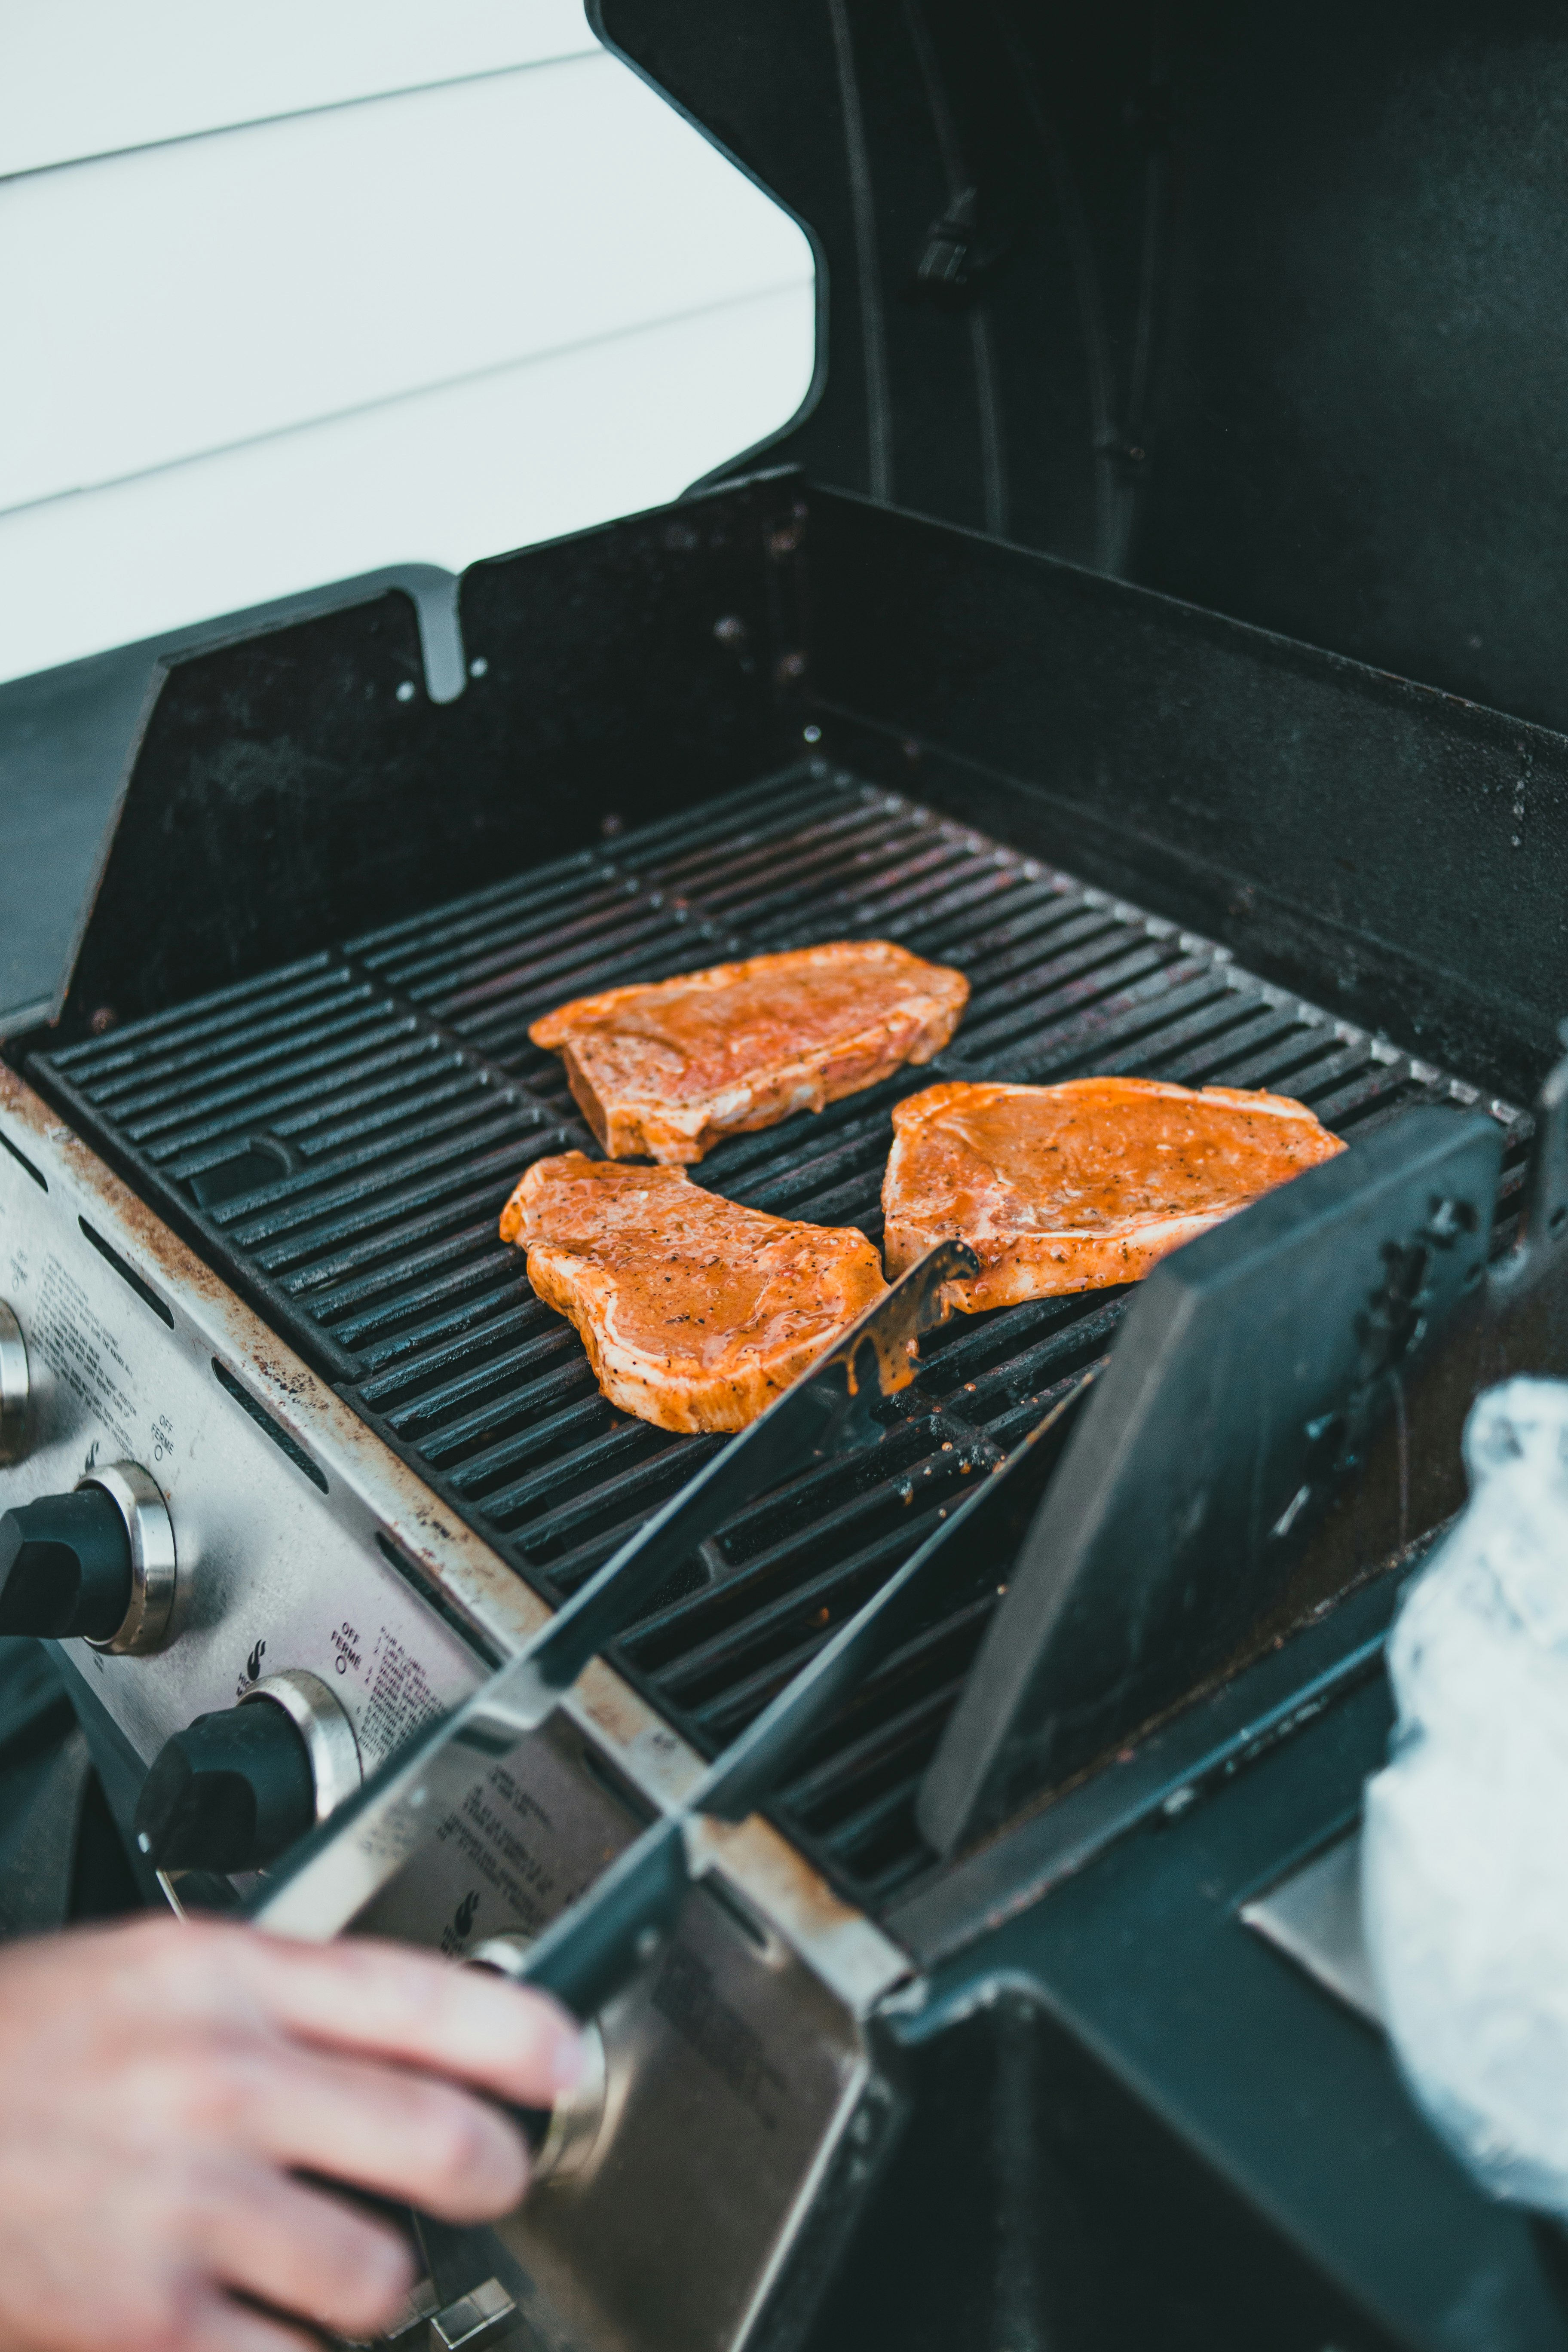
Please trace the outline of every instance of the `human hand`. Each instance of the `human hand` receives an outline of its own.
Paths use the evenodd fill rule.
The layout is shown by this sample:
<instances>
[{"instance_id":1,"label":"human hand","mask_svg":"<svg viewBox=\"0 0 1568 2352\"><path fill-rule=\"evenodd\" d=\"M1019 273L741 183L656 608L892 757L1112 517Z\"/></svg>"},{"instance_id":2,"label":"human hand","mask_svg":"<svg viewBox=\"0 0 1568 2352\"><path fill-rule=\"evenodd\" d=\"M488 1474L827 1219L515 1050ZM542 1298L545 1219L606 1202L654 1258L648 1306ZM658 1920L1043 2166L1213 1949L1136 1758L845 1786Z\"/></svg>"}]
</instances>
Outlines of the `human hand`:
<instances>
[{"instance_id":1,"label":"human hand","mask_svg":"<svg viewBox=\"0 0 1568 2352\"><path fill-rule=\"evenodd\" d=\"M514 2208L527 2183L527 2152L513 2124L464 2084L515 2104L545 2108L577 2075L580 2042L571 2021L543 1997L400 1946L352 1939L320 1947L286 1942L236 1925L153 1919L27 1941L0 1952L0 2352L284 2352L316 2340L237 2297L362 2338L390 2325L413 2281L412 2257L393 2229L297 2172L328 2177L458 2222L493 2219Z\"/></svg>"}]
</instances>

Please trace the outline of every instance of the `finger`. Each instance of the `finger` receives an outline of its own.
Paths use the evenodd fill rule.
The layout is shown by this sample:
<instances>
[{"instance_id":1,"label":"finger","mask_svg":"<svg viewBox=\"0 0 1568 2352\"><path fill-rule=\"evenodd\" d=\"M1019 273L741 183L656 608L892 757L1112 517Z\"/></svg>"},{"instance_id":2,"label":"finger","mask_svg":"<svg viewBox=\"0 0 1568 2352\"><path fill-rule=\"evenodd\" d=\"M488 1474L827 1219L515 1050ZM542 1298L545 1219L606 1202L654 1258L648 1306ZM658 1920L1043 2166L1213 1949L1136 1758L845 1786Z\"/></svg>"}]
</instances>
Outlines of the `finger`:
<instances>
[{"instance_id":1,"label":"finger","mask_svg":"<svg viewBox=\"0 0 1568 2352\"><path fill-rule=\"evenodd\" d=\"M447 2082L378 2063L283 2044L231 2058L225 2105L242 2119L247 2146L280 2168L299 2168L349 2182L452 2221L490 2220L514 2209L527 2186L527 2153L520 2132L496 2107Z\"/></svg>"},{"instance_id":2,"label":"finger","mask_svg":"<svg viewBox=\"0 0 1568 2352\"><path fill-rule=\"evenodd\" d=\"M247 1976L278 2022L297 2034L466 2078L519 2104L545 2106L580 2077L582 2038L574 2021L553 2001L488 1972L456 1969L450 1963L394 1945L354 1938L318 1948L247 1932L241 1954Z\"/></svg>"},{"instance_id":3,"label":"finger","mask_svg":"<svg viewBox=\"0 0 1568 2352\"><path fill-rule=\"evenodd\" d=\"M255 2310L220 2292L211 2292L201 2296L178 2336L159 2346L159 2352L322 2352L320 2335L289 2326L286 2321Z\"/></svg>"},{"instance_id":4,"label":"finger","mask_svg":"<svg viewBox=\"0 0 1568 2352\"><path fill-rule=\"evenodd\" d=\"M381 2333L397 2318L415 2279L416 2266L411 2251L391 2225L357 2211L342 2199L259 2168L243 2181L243 2193L217 2198L206 2219L201 2254L211 2274L232 2290L254 2297L279 2315L294 2315L358 2338Z\"/></svg>"}]
</instances>

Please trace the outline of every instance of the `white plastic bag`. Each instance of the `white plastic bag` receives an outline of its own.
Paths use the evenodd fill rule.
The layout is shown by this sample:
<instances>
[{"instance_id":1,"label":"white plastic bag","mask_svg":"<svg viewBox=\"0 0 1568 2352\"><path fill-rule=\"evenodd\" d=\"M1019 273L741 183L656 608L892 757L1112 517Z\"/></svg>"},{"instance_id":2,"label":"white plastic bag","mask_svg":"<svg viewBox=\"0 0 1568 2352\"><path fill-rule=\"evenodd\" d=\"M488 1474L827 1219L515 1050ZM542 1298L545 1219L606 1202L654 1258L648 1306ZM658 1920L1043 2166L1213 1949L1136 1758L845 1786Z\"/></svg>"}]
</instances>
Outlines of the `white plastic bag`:
<instances>
[{"instance_id":1,"label":"white plastic bag","mask_svg":"<svg viewBox=\"0 0 1568 2352\"><path fill-rule=\"evenodd\" d=\"M1518 1378L1479 1400L1464 1435L1471 1502L1405 1600L1390 1641L1389 1665L1399 1717L1389 1765L1368 1784L1363 1856L1363 1900L1370 1961L1394 2046L1414 2094L1443 2137L1490 2192L1568 2219L1568 1384Z\"/></svg>"}]
</instances>

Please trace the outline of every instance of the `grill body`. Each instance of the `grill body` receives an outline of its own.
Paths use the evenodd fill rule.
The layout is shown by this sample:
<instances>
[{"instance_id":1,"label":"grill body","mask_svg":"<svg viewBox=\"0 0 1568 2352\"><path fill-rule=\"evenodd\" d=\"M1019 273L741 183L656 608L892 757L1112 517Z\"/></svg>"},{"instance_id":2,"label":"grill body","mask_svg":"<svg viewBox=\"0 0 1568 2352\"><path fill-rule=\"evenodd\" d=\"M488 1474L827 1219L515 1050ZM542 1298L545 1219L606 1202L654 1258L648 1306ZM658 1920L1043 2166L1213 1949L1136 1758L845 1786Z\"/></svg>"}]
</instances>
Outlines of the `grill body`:
<instances>
[{"instance_id":1,"label":"grill body","mask_svg":"<svg viewBox=\"0 0 1568 2352\"><path fill-rule=\"evenodd\" d=\"M1136 2042L1067 1991L1052 1926L1075 1885L1131 1872L1181 1788L1231 1785L1269 1714L1271 1773L1331 1781L1299 1727L1363 1702L1401 1564L1458 1500L1457 1431L1476 1388L1506 1370L1564 1368L1563 1276L1528 1107L1550 1061L1566 852L1560 739L1169 601L780 476L733 489L470 573L458 603L466 646L487 665L457 703L422 698L410 618L394 596L173 661L156 681L60 1022L10 1046L0 1163L17 1304L44 1399L16 1491L69 1486L89 1458L157 1455L189 1568L179 1639L153 1659L68 1660L122 1792L170 1730L286 1665L336 1681L372 1757L511 1648L705 1455L606 1408L576 1343L494 1236L499 1206L531 1158L590 1141L528 1022L571 993L823 938L889 936L971 973L973 1007L941 1065L712 1153L700 1180L758 1206L877 1233L891 1103L934 1075L1048 1079L1108 1069L1295 1093L1353 1142L1416 1102L1485 1111L1504 1133L1503 1175L1486 1296L1318 1535L1280 1608L1083 1780L1038 1799L982 1849L940 1864L915 1826L917 1792L1007 1577L1007 1557L953 1556L931 1620L829 1725L763 1821L711 1861L666 1974L641 1980L609 2023L619 2123L589 2173L529 2205L492 2256L528 2326L599 2347L860 2341L911 2223L931 2193L921 2151L989 2134L995 2255L963 2254L964 2313L910 2287L909 2341L994 2341L1072 2281L1039 2234L1063 2113L1131 2114L1225 2245L1239 2231L1278 2293L1311 2270L1322 2308L1424 2335L1399 2279L1342 2263L1330 2231L1264 2197L1253 2158L1140 2078ZM742 1728L1008 1444L1112 1346L1125 1301L1106 1293L957 1320L931 1341L879 1444L761 1496L701 1549L472 1819L454 1823L377 1923L449 1950L549 1917ZM1539 849L1516 866L1508 815L1521 743L1539 783ZM1124 2243L1115 2166L1092 2173L1083 2226ZM722 2213L701 2275L670 2252L692 2202ZM1491 2215L1452 2238L1458 2273L1495 2257Z\"/></svg>"},{"instance_id":2,"label":"grill body","mask_svg":"<svg viewBox=\"0 0 1568 2352\"><path fill-rule=\"evenodd\" d=\"M527 1026L567 995L828 938L881 936L965 969L973 991L960 1033L935 1063L783 1129L731 1140L704 1160L699 1181L754 1207L881 1234L879 1185L898 1098L944 1076L1047 1083L1091 1071L1292 1092L1352 1141L1419 1102L1474 1108L1477 1087L1242 970L1227 950L818 759L239 987L36 1058L37 1078L429 1486L551 1602L573 1594L720 1441L672 1438L605 1405L574 1332L532 1297L519 1252L498 1242L499 1211L525 1165L550 1152L596 1150L553 1058L528 1043ZM679 1589L616 1649L616 1664L701 1753L738 1733L954 1501L1110 1346L1126 1294L1094 1292L953 1323L929 1343L891 1439L759 1497L693 1558ZM965 1580L903 1681L859 1773L845 1755L815 1764L796 1822L862 1899L880 1900L931 1862L912 1824L914 1790L997 1597L995 1578ZM1509 1140L1496 1246L1505 1249L1516 1223L1530 1118L1500 1097L1486 1097Z\"/></svg>"}]
</instances>

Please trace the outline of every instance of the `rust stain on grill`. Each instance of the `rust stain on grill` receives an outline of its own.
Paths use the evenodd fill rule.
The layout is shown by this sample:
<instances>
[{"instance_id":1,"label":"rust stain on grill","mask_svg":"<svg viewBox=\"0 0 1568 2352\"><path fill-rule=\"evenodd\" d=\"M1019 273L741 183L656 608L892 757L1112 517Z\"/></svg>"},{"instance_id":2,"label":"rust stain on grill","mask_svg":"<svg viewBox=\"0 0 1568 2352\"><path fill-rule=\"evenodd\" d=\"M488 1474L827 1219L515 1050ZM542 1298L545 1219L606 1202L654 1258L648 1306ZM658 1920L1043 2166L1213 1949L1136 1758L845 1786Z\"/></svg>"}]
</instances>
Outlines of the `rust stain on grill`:
<instances>
[{"instance_id":1,"label":"rust stain on grill","mask_svg":"<svg viewBox=\"0 0 1568 2352\"><path fill-rule=\"evenodd\" d=\"M833 1887L826 1876L762 1816L755 1813L734 1824L702 1816L693 1842L742 1888L767 1908L797 1945L808 1947L837 1932L858 1927L861 1916Z\"/></svg>"}]
</instances>

